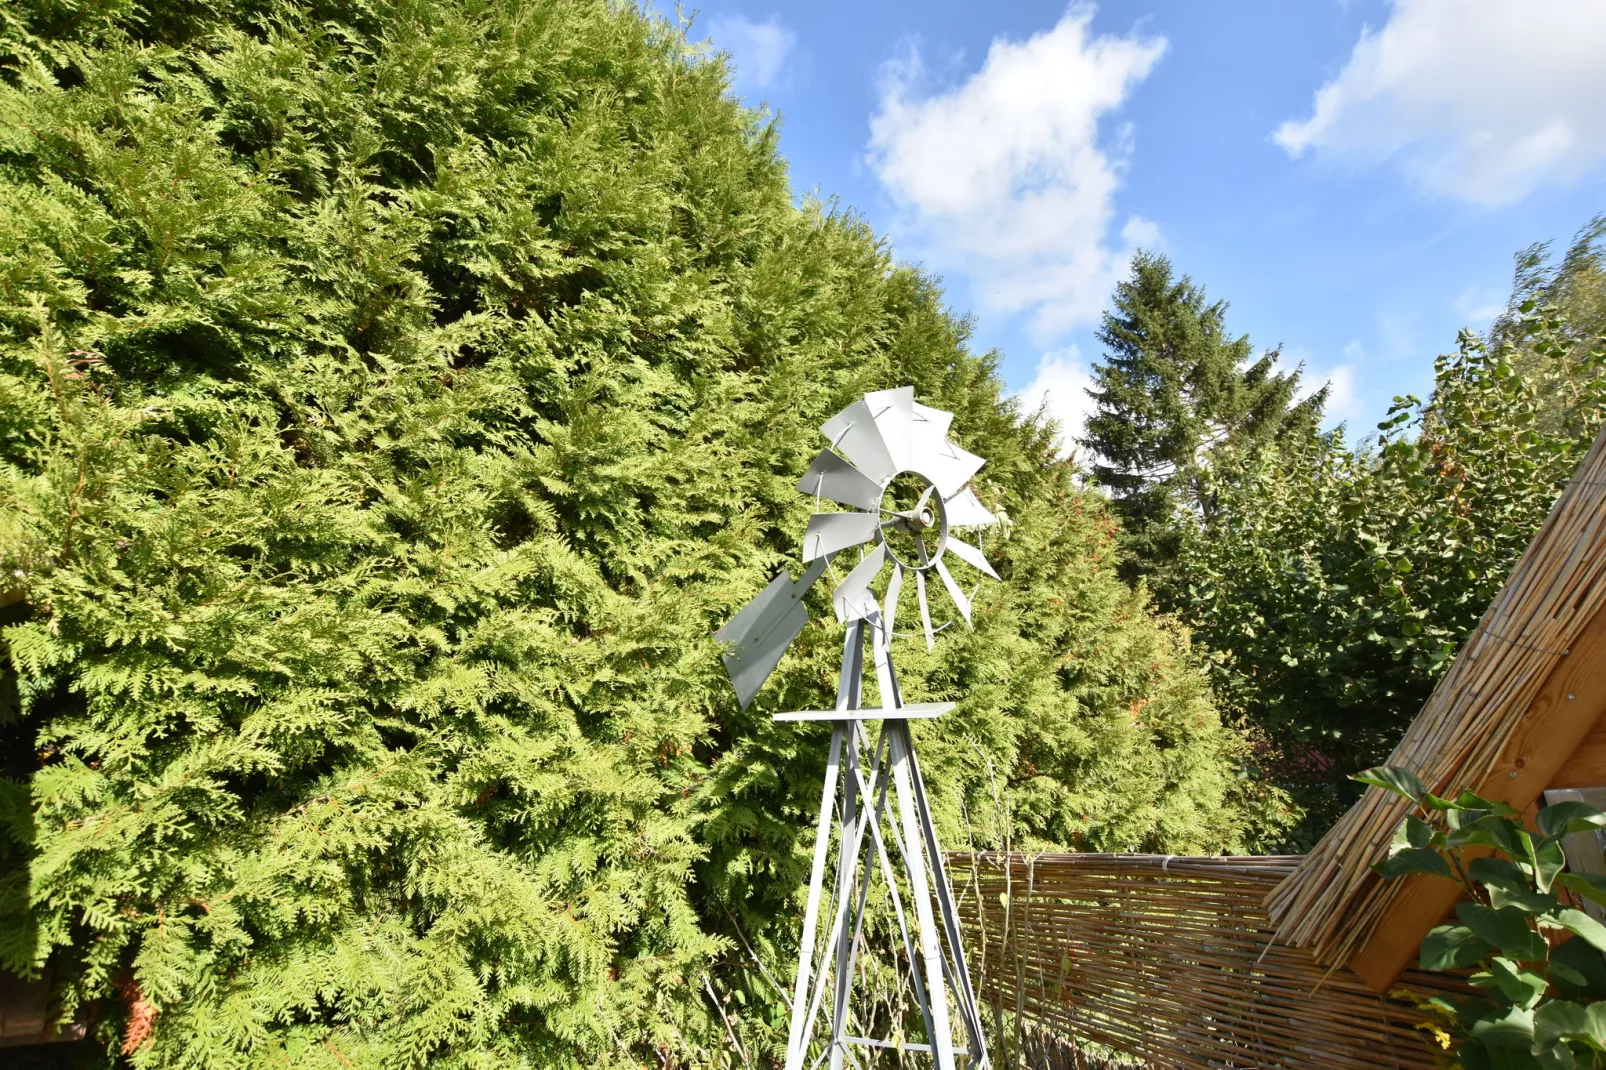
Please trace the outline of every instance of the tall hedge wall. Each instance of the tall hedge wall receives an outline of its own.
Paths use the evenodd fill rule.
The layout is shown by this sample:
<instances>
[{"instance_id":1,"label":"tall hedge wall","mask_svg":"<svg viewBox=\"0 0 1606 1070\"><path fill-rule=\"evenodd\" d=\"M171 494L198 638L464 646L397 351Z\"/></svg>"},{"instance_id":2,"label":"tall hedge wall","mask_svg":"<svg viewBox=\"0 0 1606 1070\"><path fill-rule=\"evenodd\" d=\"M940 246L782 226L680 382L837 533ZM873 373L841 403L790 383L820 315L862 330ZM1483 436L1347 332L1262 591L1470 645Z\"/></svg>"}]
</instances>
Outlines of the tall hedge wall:
<instances>
[{"instance_id":1,"label":"tall hedge wall","mask_svg":"<svg viewBox=\"0 0 1606 1070\"><path fill-rule=\"evenodd\" d=\"M976 629L898 651L910 698L957 698L959 711L918 731L948 842L1202 851L1235 850L1277 808L1236 771L1243 740L1223 726L1181 637L1113 576L1112 520L1053 455L1050 430L1018 409L931 277L895 261L885 243L849 212L792 198L774 124L727 95L725 66L694 51L673 27L601 0L18 0L0 7L0 898L0 968L50 978L61 1015L87 1018L108 1056L141 1067L533 1066L729 1059L718 998L752 1059L773 1058L785 1011L761 969L788 976L824 750L819 728L771 723L771 713L830 696L841 636L824 603L758 704L738 710L710 634L794 555L809 506L791 487L820 445L816 425L864 390L911 382L923 400L956 412L956 437L989 460L977 489L1010 523L986 548L1005 578L980 594Z\"/></svg>"}]
</instances>

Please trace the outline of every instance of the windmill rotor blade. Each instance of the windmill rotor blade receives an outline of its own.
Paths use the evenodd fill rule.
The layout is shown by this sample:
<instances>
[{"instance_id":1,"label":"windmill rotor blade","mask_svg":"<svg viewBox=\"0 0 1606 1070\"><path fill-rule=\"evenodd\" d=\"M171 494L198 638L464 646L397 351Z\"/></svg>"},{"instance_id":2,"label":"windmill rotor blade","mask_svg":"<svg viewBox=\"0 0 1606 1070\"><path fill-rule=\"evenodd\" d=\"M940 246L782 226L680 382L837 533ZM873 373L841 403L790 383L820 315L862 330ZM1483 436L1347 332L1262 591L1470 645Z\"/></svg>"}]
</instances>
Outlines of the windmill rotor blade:
<instances>
[{"instance_id":1,"label":"windmill rotor blade","mask_svg":"<svg viewBox=\"0 0 1606 1070\"><path fill-rule=\"evenodd\" d=\"M944 441L954 418L952 413L926 406L915 402L912 407L913 423L917 439L923 443L929 443L934 446Z\"/></svg>"},{"instance_id":2,"label":"windmill rotor blade","mask_svg":"<svg viewBox=\"0 0 1606 1070\"><path fill-rule=\"evenodd\" d=\"M874 538L878 527L878 515L874 513L854 512L816 513L811 517L803 539L803 561L809 562L864 543Z\"/></svg>"},{"instance_id":3,"label":"windmill rotor blade","mask_svg":"<svg viewBox=\"0 0 1606 1070\"><path fill-rule=\"evenodd\" d=\"M914 404L912 386L873 392L866 395L865 399L892 462L897 470L912 468L918 444L915 437L913 412Z\"/></svg>"},{"instance_id":4,"label":"windmill rotor blade","mask_svg":"<svg viewBox=\"0 0 1606 1070\"><path fill-rule=\"evenodd\" d=\"M879 484L883 484L899 471L889 452L866 399L861 399L843 410L824 424L820 429L834 448L848 459L864 475Z\"/></svg>"},{"instance_id":5,"label":"windmill rotor blade","mask_svg":"<svg viewBox=\"0 0 1606 1070\"><path fill-rule=\"evenodd\" d=\"M821 558L812 563L796 581L784 570L715 634L716 640L731 646L722 658L742 708L746 708L808 620L802 598L825 571L829 558Z\"/></svg>"},{"instance_id":6,"label":"windmill rotor blade","mask_svg":"<svg viewBox=\"0 0 1606 1070\"><path fill-rule=\"evenodd\" d=\"M855 468L847 461L829 449L824 449L797 484L797 489L804 494L823 498L845 505L874 512L879 509L882 496L881 486Z\"/></svg>"},{"instance_id":7,"label":"windmill rotor blade","mask_svg":"<svg viewBox=\"0 0 1606 1070\"><path fill-rule=\"evenodd\" d=\"M984 464L984 459L944 440L938 447L919 458L919 471L933 482L944 501L956 495L968 481Z\"/></svg>"},{"instance_id":8,"label":"windmill rotor blade","mask_svg":"<svg viewBox=\"0 0 1606 1070\"><path fill-rule=\"evenodd\" d=\"M934 631L931 623L929 605L926 587L924 569L915 572L916 577L918 601L923 629L929 651L934 648Z\"/></svg>"},{"instance_id":9,"label":"windmill rotor blade","mask_svg":"<svg viewBox=\"0 0 1606 1070\"><path fill-rule=\"evenodd\" d=\"M878 543L841 582L833 592L833 606L839 621L844 622L853 619L865 618L880 612L876 600L870 589L870 585L887 559L886 544Z\"/></svg>"},{"instance_id":10,"label":"windmill rotor blade","mask_svg":"<svg viewBox=\"0 0 1606 1070\"><path fill-rule=\"evenodd\" d=\"M966 487L943 503L950 527L980 527L991 526L997 522L997 518L983 506L972 490Z\"/></svg>"},{"instance_id":11,"label":"windmill rotor blade","mask_svg":"<svg viewBox=\"0 0 1606 1070\"><path fill-rule=\"evenodd\" d=\"M935 563L935 567L948 593L968 624L972 624L970 601L939 558Z\"/></svg>"},{"instance_id":12,"label":"windmill rotor blade","mask_svg":"<svg viewBox=\"0 0 1606 1070\"><path fill-rule=\"evenodd\" d=\"M955 554L963 561L994 579L1000 578L985 557L980 549L950 536L945 544L947 550Z\"/></svg>"},{"instance_id":13,"label":"windmill rotor blade","mask_svg":"<svg viewBox=\"0 0 1606 1070\"><path fill-rule=\"evenodd\" d=\"M889 643L895 631L896 615L901 594L903 581L903 571L902 566L894 560L893 567L886 594L883 616Z\"/></svg>"}]
</instances>

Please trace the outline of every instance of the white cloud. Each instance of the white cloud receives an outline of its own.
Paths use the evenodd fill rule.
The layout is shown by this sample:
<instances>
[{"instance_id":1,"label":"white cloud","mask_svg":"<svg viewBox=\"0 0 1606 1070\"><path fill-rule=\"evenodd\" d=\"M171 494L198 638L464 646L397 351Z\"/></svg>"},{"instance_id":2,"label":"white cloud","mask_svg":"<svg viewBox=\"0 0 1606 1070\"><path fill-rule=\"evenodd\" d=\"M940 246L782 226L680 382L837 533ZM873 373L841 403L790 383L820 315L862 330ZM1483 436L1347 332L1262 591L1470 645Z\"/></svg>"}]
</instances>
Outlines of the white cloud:
<instances>
[{"instance_id":1,"label":"white cloud","mask_svg":"<svg viewBox=\"0 0 1606 1070\"><path fill-rule=\"evenodd\" d=\"M880 106L871 121L869 166L907 215L898 228L911 235L923 257L970 276L975 297L985 310L1031 313L1040 339L1094 320L1136 245L1158 241L1156 225L1133 215L1121 226L1118 248L1110 243L1115 197L1133 137L1129 125L1115 130L1101 144L1100 119L1119 108L1164 53L1168 42L1158 37L1091 36L1092 7L1073 6L1056 26L1025 41L993 40L982 68L962 84L944 91L922 92L926 72L916 49L884 67Z\"/></svg>"},{"instance_id":2,"label":"white cloud","mask_svg":"<svg viewBox=\"0 0 1606 1070\"><path fill-rule=\"evenodd\" d=\"M1309 352L1298 347L1285 348L1282 355L1282 365L1285 371L1294 366L1302 366L1300 399L1308 398L1325 385L1329 391L1324 410L1324 423L1329 426L1357 418L1362 410L1357 392L1356 364L1365 360L1365 352L1358 341L1352 341L1343 348L1344 362L1325 368L1316 364Z\"/></svg>"},{"instance_id":3,"label":"white cloud","mask_svg":"<svg viewBox=\"0 0 1606 1070\"><path fill-rule=\"evenodd\" d=\"M714 16L708 23L709 37L715 48L730 53L739 83L752 89L767 89L775 85L796 45L796 34L775 15L760 23L739 14Z\"/></svg>"},{"instance_id":4,"label":"white cloud","mask_svg":"<svg viewBox=\"0 0 1606 1070\"><path fill-rule=\"evenodd\" d=\"M1041 406L1060 426L1059 448L1063 454L1074 448L1076 439L1083 433L1086 417L1092 413L1095 404L1085 391L1093 382L1082 363L1076 346L1069 346L1042 354L1032 381L1016 394L1025 412L1036 412Z\"/></svg>"},{"instance_id":5,"label":"white cloud","mask_svg":"<svg viewBox=\"0 0 1606 1070\"><path fill-rule=\"evenodd\" d=\"M1319 389L1324 383L1330 388L1324 410L1324 422L1330 425L1355 419L1361 414L1361 405L1356 386L1356 374L1354 366L1346 363L1338 365L1327 371L1307 367L1304 381L1309 383L1313 389Z\"/></svg>"},{"instance_id":6,"label":"white cloud","mask_svg":"<svg viewBox=\"0 0 1606 1070\"><path fill-rule=\"evenodd\" d=\"M1474 327L1484 327L1506 310L1508 298L1506 292L1496 287L1476 285L1470 285L1453 301L1453 307L1463 318L1465 323Z\"/></svg>"},{"instance_id":7,"label":"white cloud","mask_svg":"<svg viewBox=\"0 0 1606 1070\"><path fill-rule=\"evenodd\" d=\"M1606 159L1606 9L1606 4L1568 0L1396 0L1384 27L1364 30L1343 70L1316 93L1310 117L1283 123L1273 137L1294 158L1310 149L1350 166L1367 167L1392 159L1428 191L1486 205L1509 203L1546 184L1578 179Z\"/></svg>"}]
</instances>

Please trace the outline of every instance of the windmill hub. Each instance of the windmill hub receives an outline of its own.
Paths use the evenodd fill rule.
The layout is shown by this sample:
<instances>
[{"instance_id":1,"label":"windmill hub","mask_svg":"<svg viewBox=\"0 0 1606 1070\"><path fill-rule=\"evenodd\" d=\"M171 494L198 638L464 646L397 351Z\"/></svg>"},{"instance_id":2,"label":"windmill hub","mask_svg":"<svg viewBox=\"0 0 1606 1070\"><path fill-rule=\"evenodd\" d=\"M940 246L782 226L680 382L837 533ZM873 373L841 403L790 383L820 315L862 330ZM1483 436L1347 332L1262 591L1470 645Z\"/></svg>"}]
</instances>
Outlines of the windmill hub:
<instances>
[{"instance_id":1,"label":"windmill hub","mask_svg":"<svg viewBox=\"0 0 1606 1070\"><path fill-rule=\"evenodd\" d=\"M883 518L880 533L889 555L897 565L905 569L923 571L931 569L945 548L947 516L940 496L935 494L932 482L917 471L907 470L899 473L888 482L880 507Z\"/></svg>"}]
</instances>

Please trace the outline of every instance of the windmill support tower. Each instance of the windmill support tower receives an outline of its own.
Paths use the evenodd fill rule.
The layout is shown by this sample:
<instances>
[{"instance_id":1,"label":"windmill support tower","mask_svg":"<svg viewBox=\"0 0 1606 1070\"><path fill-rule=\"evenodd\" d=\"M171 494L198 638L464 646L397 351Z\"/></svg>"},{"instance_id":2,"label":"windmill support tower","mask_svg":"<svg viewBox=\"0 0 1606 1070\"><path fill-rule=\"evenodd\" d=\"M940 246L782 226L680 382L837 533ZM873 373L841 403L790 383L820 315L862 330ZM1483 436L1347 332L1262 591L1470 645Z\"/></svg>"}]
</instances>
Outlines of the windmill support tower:
<instances>
[{"instance_id":1,"label":"windmill support tower","mask_svg":"<svg viewBox=\"0 0 1606 1070\"><path fill-rule=\"evenodd\" d=\"M980 550L951 536L952 527L984 527L996 521L966 486L983 461L945 440L952 415L914 403L911 387L869 394L821 428L831 442L798 484L802 492L853 507L855 512L816 512L804 537L805 574L796 581L783 572L716 636L730 646L724 662L745 708L808 619L802 596L824 574L832 557L857 543L870 547L835 590L831 601L846 631L835 709L777 714L777 721L829 721L832 725L792 1007L785 1070L862 1067L854 1049L887 1048L928 1053L936 1070L954 1070L961 1055L982 1070L989 1066L977 1001L968 975L959 920L910 731L910 719L937 717L954 708L953 702L904 704L890 654L905 573L913 573L927 646L935 642L924 578L934 570L960 614L969 619L970 601L942 561L947 549L976 570L997 577ZM924 1044L857 1036L849 1032L855 965L862 948L871 870L879 872L888 894L927 1040ZM867 647L882 706L868 709L861 704ZM830 1024L819 1055L808 1060L822 1011ZM888 562L893 568L881 598L870 587ZM892 486L898 480L913 504L899 510ZM967 1042L954 1045L954 1025L958 1023ZM873 746L866 722L881 725ZM906 878L907 905L896 875Z\"/></svg>"}]
</instances>

